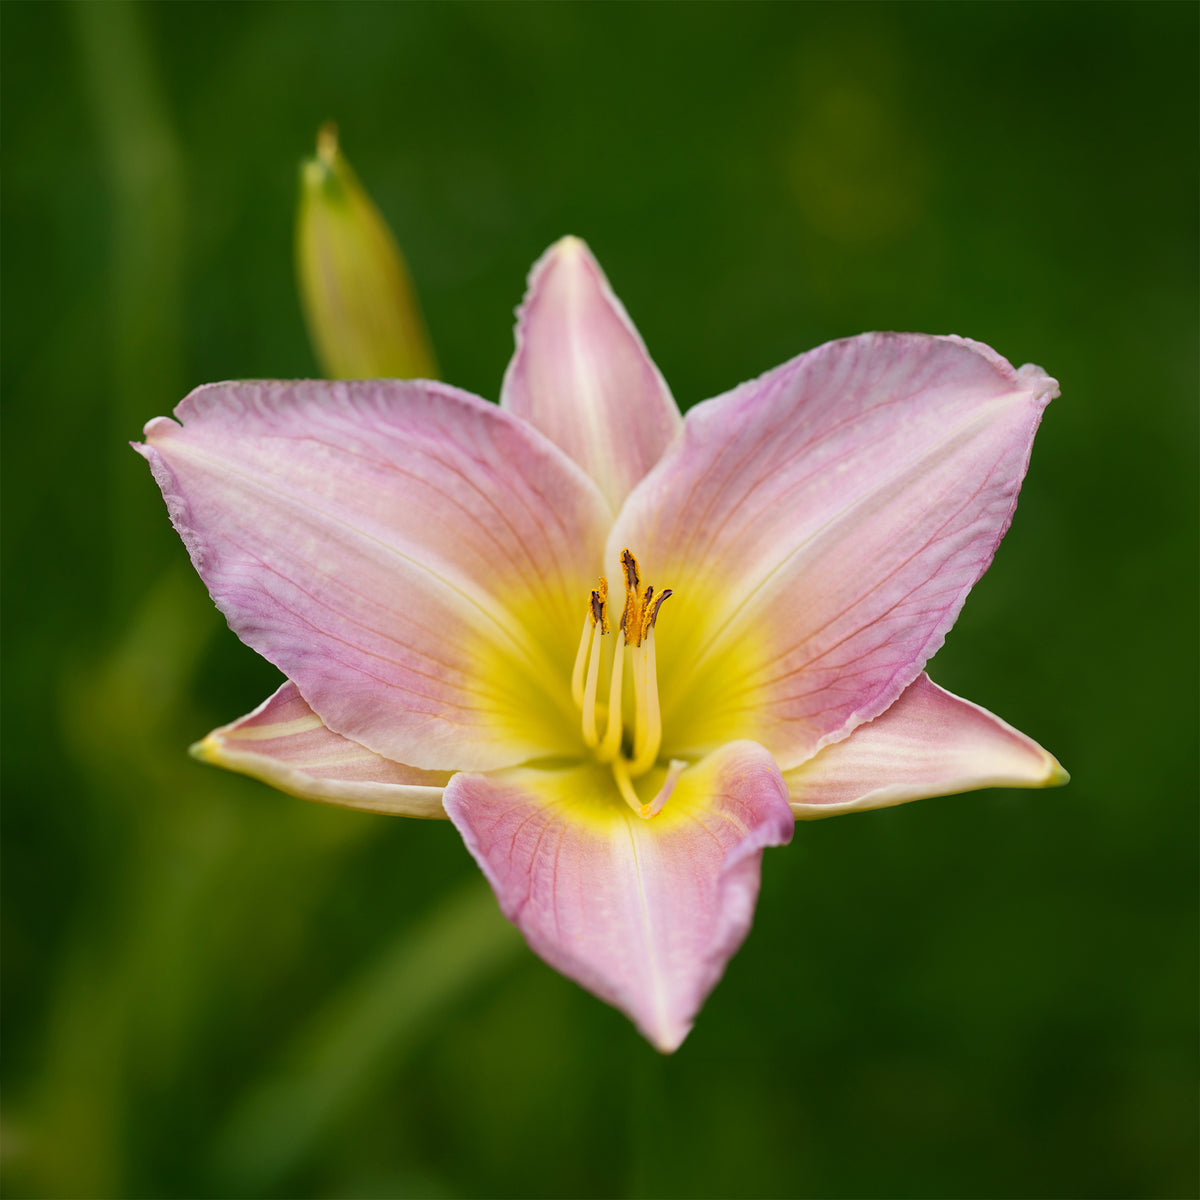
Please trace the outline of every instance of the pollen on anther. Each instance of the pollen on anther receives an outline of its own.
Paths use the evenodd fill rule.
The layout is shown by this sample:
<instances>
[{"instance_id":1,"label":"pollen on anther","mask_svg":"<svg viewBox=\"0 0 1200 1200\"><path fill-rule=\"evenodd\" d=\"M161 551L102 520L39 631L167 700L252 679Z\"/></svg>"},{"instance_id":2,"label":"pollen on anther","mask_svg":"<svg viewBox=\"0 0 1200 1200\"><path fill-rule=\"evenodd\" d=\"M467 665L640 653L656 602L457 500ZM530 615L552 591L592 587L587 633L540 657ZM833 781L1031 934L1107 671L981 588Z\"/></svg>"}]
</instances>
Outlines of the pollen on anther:
<instances>
[{"instance_id":1,"label":"pollen on anther","mask_svg":"<svg viewBox=\"0 0 1200 1200\"><path fill-rule=\"evenodd\" d=\"M637 592L640 585L640 572L636 557L626 547L621 554L621 562L625 573L627 590Z\"/></svg>"},{"instance_id":2,"label":"pollen on anther","mask_svg":"<svg viewBox=\"0 0 1200 1200\"><path fill-rule=\"evenodd\" d=\"M651 607L652 587L647 592L645 606L642 617L641 640L645 640L655 626L660 608L665 601L673 595L673 590L665 589L656 599Z\"/></svg>"},{"instance_id":3,"label":"pollen on anther","mask_svg":"<svg viewBox=\"0 0 1200 1200\"><path fill-rule=\"evenodd\" d=\"M621 554L621 561L625 577L626 593L620 626L625 633L627 644L634 648L641 644L644 618L644 607L652 588L643 593L641 588L640 569L636 558L629 549L625 547Z\"/></svg>"},{"instance_id":4,"label":"pollen on anther","mask_svg":"<svg viewBox=\"0 0 1200 1200\"><path fill-rule=\"evenodd\" d=\"M602 633L606 634L610 631L607 613L607 598L608 588L606 578L600 577L597 588L592 590L590 596L590 605L593 623L599 625Z\"/></svg>"}]
</instances>

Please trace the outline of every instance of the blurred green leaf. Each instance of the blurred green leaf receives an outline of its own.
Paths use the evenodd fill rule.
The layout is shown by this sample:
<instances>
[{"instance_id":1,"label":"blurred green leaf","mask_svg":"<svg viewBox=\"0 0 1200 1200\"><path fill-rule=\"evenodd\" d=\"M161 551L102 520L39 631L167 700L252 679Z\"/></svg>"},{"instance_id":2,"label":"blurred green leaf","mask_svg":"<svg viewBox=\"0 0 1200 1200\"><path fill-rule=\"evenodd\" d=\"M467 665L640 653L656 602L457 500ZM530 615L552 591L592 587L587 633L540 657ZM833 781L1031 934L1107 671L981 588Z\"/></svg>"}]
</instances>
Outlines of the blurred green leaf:
<instances>
[{"instance_id":1,"label":"blurred green leaf","mask_svg":"<svg viewBox=\"0 0 1200 1200\"><path fill-rule=\"evenodd\" d=\"M335 996L293 1043L282 1063L238 1102L216 1148L216 1178L234 1194L256 1194L273 1189L308 1156L316 1153L337 1122L347 1120L374 1088L394 1077L406 1052L472 990L509 962L523 946L519 933L500 914L491 891L481 878L441 902L417 927L407 930L340 994Z\"/></svg>"}]
</instances>

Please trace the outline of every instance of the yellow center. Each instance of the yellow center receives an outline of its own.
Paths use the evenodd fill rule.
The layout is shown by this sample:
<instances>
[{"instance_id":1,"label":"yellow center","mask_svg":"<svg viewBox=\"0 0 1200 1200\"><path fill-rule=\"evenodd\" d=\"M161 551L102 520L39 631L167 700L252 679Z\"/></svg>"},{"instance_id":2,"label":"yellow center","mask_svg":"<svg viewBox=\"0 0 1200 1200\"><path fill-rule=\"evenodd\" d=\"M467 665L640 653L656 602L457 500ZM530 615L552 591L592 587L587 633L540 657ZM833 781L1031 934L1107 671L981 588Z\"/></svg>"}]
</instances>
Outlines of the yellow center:
<instances>
[{"instance_id":1,"label":"yellow center","mask_svg":"<svg viewBox=\"0 0 1200 1200\"><path fill-rule=\"evenodd\" d=\"M572 676L572 694L581 714L582 737L599 762L611 764L614 779L624 799L639 815L649 818L662 809L684 764L671 762L666 781L653 800L643 804L631 783L656 765L663 738L654 644L654 629L661 606L673 593L668 589L656 594L653 586L643 586L636 557L626 547L621 554L626 599L609 655L607 638L611 633L607 579L601 578L590 594ZM632 679L631 697L632 731L624 727L626 657ZM607 694L601 701L599 691L603 664L610 668ZM598 732L601 712L604 716L604 733Z\"/></svg>"}]
</instances>

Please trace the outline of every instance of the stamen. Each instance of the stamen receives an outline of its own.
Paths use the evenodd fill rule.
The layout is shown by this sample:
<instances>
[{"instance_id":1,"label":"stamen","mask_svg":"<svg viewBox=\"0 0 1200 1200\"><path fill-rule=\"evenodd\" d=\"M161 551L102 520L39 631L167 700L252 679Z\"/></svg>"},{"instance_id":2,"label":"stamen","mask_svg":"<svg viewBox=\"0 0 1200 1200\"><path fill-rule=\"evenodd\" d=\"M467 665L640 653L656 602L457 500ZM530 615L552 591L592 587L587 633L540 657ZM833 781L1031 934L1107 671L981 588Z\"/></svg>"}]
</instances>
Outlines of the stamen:
<instances>
[{"instance_id":1,"label":"stamen","mask_svg":"<svg viewBox=\"0 0 1200 1200\"><path fill-rule=\"evenodd\" d=\"M640 587L640 569L636 558L629 549L624 548L620 556L626 579L626 591L637 593Z\"/></svg>"},{"instance_id":2,"label":"stamen","mask_svg":"<svg viewBox=\"0 0 1200 1200\"><path fill-rule=\"evenodd\" d=\"M585 675L595 624L590 605L585 618L572 674L572 696L577 707L582 709L584 701L585 687Z\"/></svg>"},{"instance_id":3,"label":"stamen","mask_svg":"<svg viewBox=\"0 0 1200 1200\"><path fill-rule=\"evenodd\" d=\"M643 615L643 623L642 636L643 640L649 636L655 626L660 609L663 603L674 594L672 589L666 589L658 597L652 608L650 604L653 588L647 590L645 611Z\"/></svg>"},{"instance_id":4,"label":"stamen","mask_svg":"<svg viewBox=\"0 0 1200 1200\"><path fill-rule=\"evenodd\" d=\"M600 625L602 633L607 634L610 630L607 613L608 584L606 577L600 577L596 588L591 593L589 601L593 622Z\"/></svg>"},{"instance_id":5,"label":"stamen","mask_svg":"<svg viewBox=\"0 0 1200 1200\"><path fill-rule=\"evenodd\" d=\"M572 674L572 695L577 707L583 708L585 691L585 668L588 661L588 653L593 641L593 632L598 624L602 633L608 633L607 608L607 580L601 576L596 587L590 594L579 646Z\"/></svg>"},{"instance_id":6,"label":"stamen","mask_svg":"<svg viewBox=\"0 0 1200 1200\"><path fill-rule=\"evenodd\" d=\"M640 645L645 601L640 585L640 569L635 556L626 548L622 551L621 559L626 581L626 591L625 604L621 619L621 626L625 632L627 644L634 647Z\"/></svg>"},{"instance_id":7,"label":"stamen","mask_svg":"<svg viewBox=\"0 0 1200 1200\"><path fill-rule=\"evenodd\" d=\"M636 710L634 757L630 765L630 775L637 778L655 764L661 745L662 729L660 704L657 683L656 658L652 622L648 637L634 657L634 671Z\"/></svg>"},{"instance_id":8,"label":"stamen","mask_svg":"<svg viewBox=\"0 0 1200 1200\"><path fill-rule=\"evenodd\" d=\"M632 651L631 659L635 716L633 746L633 754L630 768L642 758L646 731L645 726L646 695L647 677L646 673L647 663L646 649L644 645ZM634 771L635 776L642 771Z\"/></svg>"},{"instance_id":9,"label":"stamen","mask_svg":"<svg viewBox=\"0 0 1200 1200\"><path fill-rule=\"evenodd\" d=\"M622 726L622 690L626 637L624 628L618 632L615 648L608 700L608 721L603 741L597 749L597 757L601 762L610 761L618 757L621 742Z\"/></svg>"},{"instance_id":10,"label":"stamen","mask_svg":"<svg viewBox=\"0 0 1200 1200\"><path fill-rule=\"evenodd\" d=\"M601 625L599 631L594 633L590 650L582 706L582 734L587 747L595 749L599 740L596 728L596 698L603 630Z\"/></svg>"},{"instance_id":11,"label":"stamen","mask_svg":"<svg viewBox=\"0 0 1200 1200\"><path fill-rule=\"evenodd\" d=\"M653 632L661 605L673 594L669 588L657 595L652 585L643 587L637 558L625 547L620 557L625 586L625 599L612 658L605 729L602 739L597 731L597 695L604 634L609 632L607 613L607 581L602 578L591 594L572 673L572 695L582 714L582 735L597 761L612 763L616 784L626 802L643 817L654 816L665 803L684 764L672 759L663 788L649 806L640 803L631 780L647 772L658 760L662 742L662 725ZM622 752L624 661L626 649L632 650L633 720L632 751L627 759Z\"/></svg>"}]
</instances>

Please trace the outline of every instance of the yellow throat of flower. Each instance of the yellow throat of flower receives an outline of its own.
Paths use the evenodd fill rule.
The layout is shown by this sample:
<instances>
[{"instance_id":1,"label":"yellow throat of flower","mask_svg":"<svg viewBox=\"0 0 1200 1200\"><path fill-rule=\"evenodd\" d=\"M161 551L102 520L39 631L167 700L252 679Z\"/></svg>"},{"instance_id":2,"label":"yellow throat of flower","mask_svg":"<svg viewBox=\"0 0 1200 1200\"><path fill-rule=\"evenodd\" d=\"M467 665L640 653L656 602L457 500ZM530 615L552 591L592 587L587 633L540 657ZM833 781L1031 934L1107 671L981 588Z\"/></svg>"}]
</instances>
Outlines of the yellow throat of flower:
<instances>
[{"instance_id":1,"label":"yellow throat of flower","mask_svg":"<svg viewBox=\"0 0 1200 1200\"><path fill-rule=\"evenodd\" d=\"M621 555L626 596L613 647L606 703L601 704L598 697L605 636L610 634L608 581L602 577L589 596L572 677L572 693L581 712L582 737L599 762L611 763L616 784L629 805L643 817L654 816L672 790L666 785L651 804L642 804L631 783L656 764L661 746L662 732L653 631L662 605L672 594L670 588L656 594L653 586L642 584L638 561L627 547ZM623 709L626 649L629 653L634 721L631 738L622 741L625 733ZM605 729L601 736L598 725L598 709L606 709ZM674 762L670 771L678 773Z\"/></svg>"}]
</instances>

